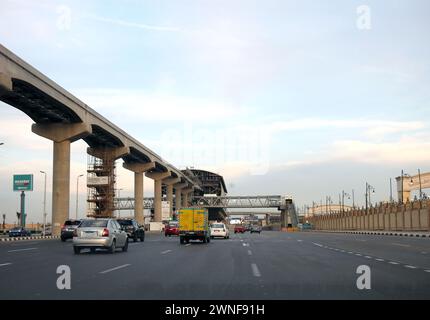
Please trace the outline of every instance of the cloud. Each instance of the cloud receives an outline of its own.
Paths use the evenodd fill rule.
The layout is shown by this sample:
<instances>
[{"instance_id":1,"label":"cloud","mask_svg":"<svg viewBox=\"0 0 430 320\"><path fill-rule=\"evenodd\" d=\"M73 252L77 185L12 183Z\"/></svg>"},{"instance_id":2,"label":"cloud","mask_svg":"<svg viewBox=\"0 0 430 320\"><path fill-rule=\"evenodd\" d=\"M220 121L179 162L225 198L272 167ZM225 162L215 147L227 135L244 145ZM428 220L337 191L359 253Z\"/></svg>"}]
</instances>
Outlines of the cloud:
<instances>
[{"instance_id":1,"label":"cloud","mask_svg":"<svg viewBox=\"0 0 430 320\"><path fill-rule=\"evenodd\" d=\"M235 106L222 101L216 101L208 99L174 95L156 92L149 93L142 90L135 90L103 88L83 89L71 90L79 97L94 109L106 117L111 115L113 118L126 119L131 122L162 122L171 121L176 123L180 122L201 120L204 116L205 122L210 121L214 122L240 114L245 108L241 106ZM175 83L171 79L169 83Z\"/></svg>"},{"instance_id":2,"label":"cloud","mask_svg":"<svg viewBox=\"0 0 430 320\"><path fill-rule=\"evenodd\" d=\"M154 25L139 23L130 22L125 20L108 18L94 15L86 15L86 18L89 18L94 20L111 24L126 27L136 28L141 29L153 31L166 32L177 32L181 31L181 29L174 27L170 27Z\"/></svg>"}]
</instances>

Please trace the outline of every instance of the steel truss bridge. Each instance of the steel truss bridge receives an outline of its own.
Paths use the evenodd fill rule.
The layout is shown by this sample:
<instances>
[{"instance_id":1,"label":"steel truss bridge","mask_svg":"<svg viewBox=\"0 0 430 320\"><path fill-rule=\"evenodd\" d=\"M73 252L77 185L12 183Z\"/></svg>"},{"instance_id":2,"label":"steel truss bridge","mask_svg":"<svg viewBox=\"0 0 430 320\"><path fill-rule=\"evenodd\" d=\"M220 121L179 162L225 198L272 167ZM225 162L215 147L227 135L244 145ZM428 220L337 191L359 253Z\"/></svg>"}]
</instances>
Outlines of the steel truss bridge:
<instances>
[{"instance_id":1,"label":"steel truss bridge","mask_svg":"<svg viewBox=\"0 0 430 320\"><path fill-rule=\"evenodd\" d=\"M264 196L260 195L258 196L228 196L206 197L202 196L192 198L192 204L208 208L220 208L229 209L252 208L281 208L281 195L274 195ZM134 210L134 198L129 197L127 198L117 198L114 202L116 210ZM144 198L144 209L154 209L154 198L150 197L148 198Z\"/></svg>"}]
</instances>

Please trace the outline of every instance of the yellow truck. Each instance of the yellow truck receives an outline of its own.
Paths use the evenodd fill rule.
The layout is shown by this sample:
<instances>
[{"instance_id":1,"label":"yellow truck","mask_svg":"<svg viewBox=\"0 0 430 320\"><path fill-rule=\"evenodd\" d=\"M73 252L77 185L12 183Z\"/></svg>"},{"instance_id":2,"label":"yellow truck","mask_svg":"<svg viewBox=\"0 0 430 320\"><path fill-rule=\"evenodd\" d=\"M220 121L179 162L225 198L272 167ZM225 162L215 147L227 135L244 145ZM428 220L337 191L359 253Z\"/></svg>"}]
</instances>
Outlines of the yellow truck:
<instances>
[{"instance_id":1,"label":"yellow truck","mask_svg":"<svg viewBox=\"0 0 430 320\"><path fill-rule=\"evenodd\" d=\"M187 243L191 240L200 240L204 243L210 243L210 231L208 215L208 210L203 208L184 208L179 211L178 217L179 221L179 235L181 244Z\"/></svg>"}]
</instances>

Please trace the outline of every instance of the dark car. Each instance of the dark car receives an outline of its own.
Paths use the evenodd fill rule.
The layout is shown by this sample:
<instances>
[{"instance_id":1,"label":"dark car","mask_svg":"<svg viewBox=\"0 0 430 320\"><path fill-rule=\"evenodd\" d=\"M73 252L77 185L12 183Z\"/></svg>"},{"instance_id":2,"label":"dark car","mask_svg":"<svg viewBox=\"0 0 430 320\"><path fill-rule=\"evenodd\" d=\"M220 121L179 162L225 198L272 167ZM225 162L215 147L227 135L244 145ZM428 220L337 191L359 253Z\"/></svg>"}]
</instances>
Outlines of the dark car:
<instances>
[{"instance_id":1,"label":"dark car","mask_svg":"<svg viewBox=\"0 0 430 320\"><path fill-rule=\"evenodd\" d=\"M15 227L9 231L9 237L24 237L31 236L31 232L30 231L25 229L21 227Z\"/></svg>"},{"instance_id":2,"label":"dark car","mask_svg":"<svg viewBox=\"0 0 430 320\"><path fill-rule=\"evenodd\" d=\"M124 231L126 231L129 239L133 239L134 242L137 242L138 239L143 242L145 238L145 229L137 223L137 221L133 219L117 219L118 223L123 227Z\"/></svg>"},{"instance_id":3,"label":"dark car","mask_svg":"<svg viewBox=\"0 0 430 320\"><path fill-rule=\"evenodd\" d=\"M179 236L179 225L178 221L171 221L167 224L166 225L165 230L165 234L166 238L168 235L169 237L173 235L175 236Z\"/></svg>"},{"instance_id":4,"label":"dark car","mask_svg":"<svg viewBox=\"0 0 430 320\"><path fill-rule=\"evenodd\" d=\"M73 239L73 234L75 230L80 224L82 220L66 220L61 229L61 236L60 234L61 241L65 242L68 239Z\"/></svg>"},{"instance_id":5,"label":"dark car","mask_svg":"<svg viewBox=\"0 0 430 320\"><path fill-rule=\"evenodd\" d=\"M262 227L258 225L252 225L251 228L250 233L259 233L260 235L262 228Z\"/></svg>"}]
</instances>

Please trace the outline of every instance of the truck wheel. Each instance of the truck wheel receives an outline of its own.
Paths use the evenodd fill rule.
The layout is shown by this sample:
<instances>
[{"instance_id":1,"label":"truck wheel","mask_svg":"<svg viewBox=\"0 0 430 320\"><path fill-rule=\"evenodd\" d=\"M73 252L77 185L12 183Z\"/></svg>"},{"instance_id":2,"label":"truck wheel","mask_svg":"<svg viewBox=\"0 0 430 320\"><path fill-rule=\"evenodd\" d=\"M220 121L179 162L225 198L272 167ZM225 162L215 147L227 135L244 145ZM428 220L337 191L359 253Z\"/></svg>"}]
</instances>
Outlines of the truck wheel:
<instances>
[{"instance_id":1,"label":"truck wheel","mask_svg":"<svg viewBox=\"0 0 430 320\"><path fill-rule=\"evenodd\" d=\"M204 237L203 239L203 243L207 243L208 241L207 237Z\"/></svg>"},{"instance_id":2,"label":"truck wheel","mask_svg":"<svg viewBox=\"0 0 430 320\"><path fill-rule=\"evenodd\" d=\"M207 243L210 243L210 239L211 240L209 236L207 239Z\"/></svg>"}]
</instances>

